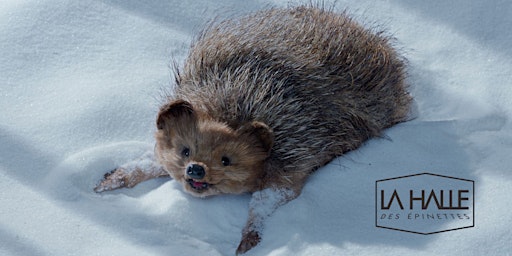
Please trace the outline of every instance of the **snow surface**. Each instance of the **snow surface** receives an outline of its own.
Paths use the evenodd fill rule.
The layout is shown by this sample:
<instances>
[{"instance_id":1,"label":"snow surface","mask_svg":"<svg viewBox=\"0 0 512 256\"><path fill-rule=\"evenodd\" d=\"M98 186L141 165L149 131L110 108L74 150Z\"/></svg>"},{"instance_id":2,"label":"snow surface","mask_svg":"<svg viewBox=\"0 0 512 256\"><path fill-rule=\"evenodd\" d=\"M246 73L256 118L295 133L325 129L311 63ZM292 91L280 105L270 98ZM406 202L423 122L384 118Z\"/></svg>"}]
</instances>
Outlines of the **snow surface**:
<instances>
[{"instance_id":1,"label":"snow surface","mask_svg":"<svg viewBox=\"0 0 512 256\"><path fill-rule=\"evenodd\" d=\"M194 198L184 193L179 184L164 178L146 182L132 189L100 194L93 193L94 187L105 172L139 156L153 146L154 121L161 91L173 82L169 67L171 56L182 61L192 37L208 19L235 15L273 6L285 6L287 1L164 1L106 0L102 1L26 0L0 0L0 255L233 255L240 238L240 232L246 221L250 196L221 196L204 199ZM267 220L262 241L249 254L258 255L510 255L512 251L512 207L510 203L512 184L512 61L512 2L508 0L429 0L347 1L337 0L338 9L349 8L356 18L371 26L378 24L392 32L409 61L411 90L417 102L418 118L385 131L387 138L371 140L360 149L337 159L313 175L298 198L279 209ZM374 188L376 180L422 172L428 172L475 180L476 194L476 217L474 228L425 236L376 228L374 220Z\"/></svg>"}]
</instances>

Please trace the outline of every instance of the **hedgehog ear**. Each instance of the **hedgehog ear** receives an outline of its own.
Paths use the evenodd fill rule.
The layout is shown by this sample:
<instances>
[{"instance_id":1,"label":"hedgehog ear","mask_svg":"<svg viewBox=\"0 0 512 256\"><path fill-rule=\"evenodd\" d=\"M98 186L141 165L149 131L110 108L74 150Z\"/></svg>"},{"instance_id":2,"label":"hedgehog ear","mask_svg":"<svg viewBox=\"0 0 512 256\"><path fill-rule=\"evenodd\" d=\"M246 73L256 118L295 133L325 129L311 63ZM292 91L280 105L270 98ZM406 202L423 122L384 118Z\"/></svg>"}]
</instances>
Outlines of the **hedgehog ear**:
<instances>
[{"instance_id":1,"label":"hedgehog ear","mask_svg":"<svg viewBox=\"0 0 512 256\"><path fill-rule=\"evenodd\" d=\"M253 121L242 126L237 130L238 134L242 134L246 135L253 136L258 139L265 151L269 154L272 147L274 143L274 134L270 127L269 127L265 124L261 122L255 121Z\"/></svg>"},{"instance_id":2,"label":"hedgehog ear","mask_svg":"<svg viewBox=\"0 0 512 256\"><path fill-rule=\"evenodd\" d=\"M177 100L169 103L161 107L161 108L157 117L156 125L158 130L162 130L167 126L173 124L188 124L195 123L196 117L195 112L191 104L184 100Z\"/></svg>"}]
</instances>

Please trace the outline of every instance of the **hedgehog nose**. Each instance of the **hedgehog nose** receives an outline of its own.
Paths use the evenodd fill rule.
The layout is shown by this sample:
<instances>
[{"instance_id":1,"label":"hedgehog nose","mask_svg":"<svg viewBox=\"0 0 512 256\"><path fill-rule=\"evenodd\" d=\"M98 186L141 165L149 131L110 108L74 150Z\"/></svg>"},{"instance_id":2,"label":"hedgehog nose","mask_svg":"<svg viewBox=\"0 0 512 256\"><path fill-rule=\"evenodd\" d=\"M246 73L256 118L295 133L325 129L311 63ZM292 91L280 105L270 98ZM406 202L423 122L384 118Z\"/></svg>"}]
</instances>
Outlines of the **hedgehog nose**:
<instances>
[{"instance_id":1,"label":"hedgehog nose","mask_svg":"<svg viewBox=\"0 0 512 256\"><path fill-rule=\"evenodd\" d=\"M204 169L202 166L195 164L193 164L188 166L186 171L188 176L193 179L200 179L204 178L205 174L205 170Z\"/></svg>"}]
</instances>

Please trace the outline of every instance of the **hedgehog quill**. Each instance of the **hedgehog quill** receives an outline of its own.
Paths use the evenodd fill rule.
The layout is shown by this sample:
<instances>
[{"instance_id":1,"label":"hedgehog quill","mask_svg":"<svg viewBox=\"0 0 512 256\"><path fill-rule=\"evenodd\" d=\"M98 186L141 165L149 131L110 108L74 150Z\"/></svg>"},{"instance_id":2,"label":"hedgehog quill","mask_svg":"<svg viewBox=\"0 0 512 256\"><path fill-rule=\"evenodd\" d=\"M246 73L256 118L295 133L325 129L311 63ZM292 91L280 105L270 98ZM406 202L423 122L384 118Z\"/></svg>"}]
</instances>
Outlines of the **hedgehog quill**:
<instances>
[{"instance_id":1,"label":"hedgehog quill","mask_svg":"<svg viewBox=\"0 0 512 256\"><path fill-rule=\"evenodd\" d=\"M309 175L335 158L357 148L368 139L381 135L384 129L407 120L412 99L407 90L404 60L392 46L390 38L363 27L346 15L311 6L264 10L242 17L211 23L195 39L183 66L175 69L175 85L156 117L156 144L154 154L150 154L107 173L95 190L101 192L126 187L132 187L143 181L162 176L168 176L182 184L185 191L197 197L205 197L222 194L252 193L247 222L242 231L242 237L236 252L245 253L261 241L265 219L282 205L298 197Z\"/></svg>"}]
</instances>

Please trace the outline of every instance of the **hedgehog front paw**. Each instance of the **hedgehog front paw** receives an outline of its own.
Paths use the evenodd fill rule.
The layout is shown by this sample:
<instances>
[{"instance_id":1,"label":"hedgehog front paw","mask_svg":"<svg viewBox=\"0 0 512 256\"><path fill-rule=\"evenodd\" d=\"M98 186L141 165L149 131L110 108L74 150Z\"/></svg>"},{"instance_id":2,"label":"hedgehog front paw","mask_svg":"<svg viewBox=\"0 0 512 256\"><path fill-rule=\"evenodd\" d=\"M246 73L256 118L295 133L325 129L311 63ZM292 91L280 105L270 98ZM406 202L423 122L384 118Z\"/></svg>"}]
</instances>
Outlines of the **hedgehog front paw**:
<instances>
[{"instance_id":1,"label":"hedgehog front paw","mask_svg":"<svg viewBox=\"0 0 512 256\"><path fill-rule=\"evenodd\" d=\"M236 254L237 255L243 254L254 247L259 243L261 239L259 233L256 231L252 230L243 234L242 239L237 249Z\"/></svg>"},{"instance_id":2,"label":"hedgehog front paw","mask_svg":"<svg viewBox=\"0 0 512 256\"><path fill-rule=\"evenodd\" d=\"M126 180L127 174L123 169L119 168L116 169L111 171L105 174L104 177L101 181L93 190L97 193L101 193L101 192L113 190L121 188L126 187Z\"/></svg>"}]
</instances>

